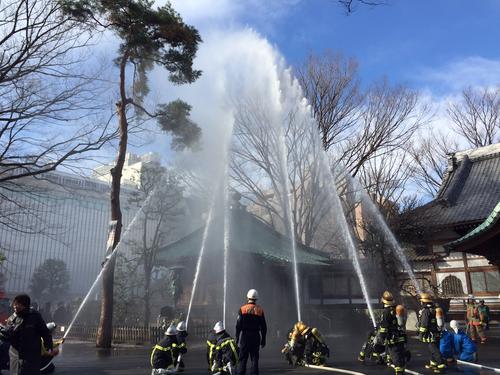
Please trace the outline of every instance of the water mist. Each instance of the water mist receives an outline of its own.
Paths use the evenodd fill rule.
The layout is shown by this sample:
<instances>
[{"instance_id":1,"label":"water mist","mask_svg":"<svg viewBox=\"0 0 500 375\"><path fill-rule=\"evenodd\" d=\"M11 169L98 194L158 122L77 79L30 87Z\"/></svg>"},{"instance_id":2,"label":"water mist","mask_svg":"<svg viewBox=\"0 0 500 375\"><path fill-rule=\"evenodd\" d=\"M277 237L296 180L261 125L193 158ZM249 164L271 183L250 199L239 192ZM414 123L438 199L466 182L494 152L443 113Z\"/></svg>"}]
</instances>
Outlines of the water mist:
<instances>
[{"instance_id":1,"label":"water mist","mask_svg":"<svg viewBox=\"0 0 500 375\"><path fill-rule=\"evenodd\" d=\"M107 256L106 261L101 270L94 281L86 295L82 301L69 325L64 334L63 339L65 339L69 334L74 324L78 318L82 310L95 290L108 266L111 260L115 257L128 235L130 231L134 226L138 218L142 212L148 205L150 201L156 192L156 188L149 193L149 194L131 221L122 235L120 240L111 253Z\"/></svg>"}]
</instances>

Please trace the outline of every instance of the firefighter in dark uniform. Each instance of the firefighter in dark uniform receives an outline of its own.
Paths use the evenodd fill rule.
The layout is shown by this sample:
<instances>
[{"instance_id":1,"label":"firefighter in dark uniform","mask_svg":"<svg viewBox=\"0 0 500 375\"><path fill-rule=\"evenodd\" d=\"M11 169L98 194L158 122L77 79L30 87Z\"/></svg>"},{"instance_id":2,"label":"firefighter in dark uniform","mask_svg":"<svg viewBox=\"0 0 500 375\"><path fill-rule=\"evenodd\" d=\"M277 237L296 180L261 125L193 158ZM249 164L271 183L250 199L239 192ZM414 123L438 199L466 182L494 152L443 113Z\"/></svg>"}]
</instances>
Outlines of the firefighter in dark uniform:
<instances>
[{"instance_id":1,"label":"firefighter in dark uniform","mask_svg":"<svg viewBox=\"0 0 500 375\"><path fill-rule=\"evenodd\" d=\"M178 354L177 341L177 331L175 325L170 325L165 333L165 337L157 344L154 347L151 354L151 361L152 371L151 375L168 374L175 371L175 362Z\"/></svg>"},{"instance_id":2,"label":"firefighter in dark uniform","mask_svg":"<svg viewBox=\"0 0 500 375\"><path fill-rule=\"evenodd\" d=\"M177 334L176 336L177 340L177 350L179 354L177 358L175 358L175 365L178 371L184 371L185 365L182 359L182 356L187 353L187 344L186 339L188 335L187 330L187 326L184 321L180 321L176 326Z\"/></svg>"},{"instance_id":3,"label":"firefighter in dark uniform","mask_svg":"<svg viewBox=\"0 0 500 375\"><path fill-rule=\"evenodd\" d=\"M389 291L385 291L381 299L384 306L382 317L378 325L378 332L380 339L380 341L384 343L386 347L395 371L395 375L400 375L405 373L406 356L405 351L406 336L403 325L405 321L404 316L404 309L402 305L395 306L393 296Z\"/></svg>"},{"instance_id":4,"label":"firefighter in dark uniform","mask_svg":"<svg viewBox=\"0 0 500 375\"><path fill-rule=\"evenodd\" d=\"M233 374L234 370L235 370L239 360L237 345L235 341L227 332L222 321L218 321L214 327L215 337L215 350L212 355L214 359L211 368L212 373L222 375L229 374Z\"/></svg>"},{"instance_id":5,"label":"firefighter in dark uniform","mask_svg":"<svg viewBox=\"0 0 500 375\"><path fill-rule=\"evenodd\" d=\"M207 351L206 356L208 365L208 369L210 373L214 367L215 367L217 351L216 349L217 345L217 341L216 332L215 334L216 327L214 327L214 330L210 332L209 336L206 342L207 344Z\"/></svg>"},{"instance_id":6,"label":"firefighter in dark uniform","mask_svg":"<svg viewBox=\"0 0 500 375\"><path fill-rule=\"evenodd\" d=\"M430 355L431 356L430 361L426 368L430 369L435 373L443 373L446 366L440 352L439 341L440 343L440 329L444 325L443 316L443 312L441 308L435 306L430 295L427 293L422 293L420 296L420 301L422 305L422 308L419 313L419 317L418 332L420 341L426 344Z\"/></svg>"},{"instance_id":7,"label":"firefighter in dark uniform","mask_svg":"<svg viewBox=\"0 0 500 375\"><path fill-rule=\"evenodd\" d=\"M247 304L243 305L239 310L236 326L236 340L239 344L240 358L238 369L238 374L246 375L246 367L249 355L251 360L251 375L259 375L258 363L259 357L259 346L265 348L267 328L263 308L256 304L258 297L258 292L254 289L250 289L247 294Z\"/></svg>"}]
</instances>

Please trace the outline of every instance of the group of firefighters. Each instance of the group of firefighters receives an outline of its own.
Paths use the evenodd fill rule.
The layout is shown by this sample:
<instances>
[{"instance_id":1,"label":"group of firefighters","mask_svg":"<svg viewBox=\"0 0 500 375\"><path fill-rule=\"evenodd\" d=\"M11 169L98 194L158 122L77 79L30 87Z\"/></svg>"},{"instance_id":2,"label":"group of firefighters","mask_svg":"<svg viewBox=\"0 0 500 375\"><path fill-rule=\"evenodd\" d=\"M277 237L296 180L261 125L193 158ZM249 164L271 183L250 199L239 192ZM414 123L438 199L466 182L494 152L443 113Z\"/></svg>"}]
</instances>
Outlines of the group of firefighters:
<instances>
[{"instance_id":1,"label":"group of firefighters","mask_svg":"<svg viewBox=\"0 0 500 375\"><path fill-rule=\"evenodd\" d=\"M459 324L456 320L452 320L449 325L450 330L446 330L444 312L432 299L429 293L423 293L418 297L422 307L419 312L417 329L419 340L426 345L430 359L426 367L435 373L443 373L448 365L452 365L456 359L471 362L475 362L477 358L476 339L480 337L481 343L485 343L486 339L482 328L489 319L489 312L483 301L477 306L472 296L467 301L467 328L469 335L459 328ZM405 364L411 359L411 354L407 348L406 321L406 313L403 305L396 305L393 296L390 292L384 291L381 300L384 306L383 313L376 327L369 334L367 340L364 344L358 358L360 361L373 360L381 364L386 364L393 367L396 375L405 374Z\"/></svg>"},{"instance_id":2,"label":"group of firefighters","mask_svg":"<svg viewBox=\"0 0 500 375\"><path fill-rule=\"evenodd\" d=\"M209 373L221 375L238 373L245 374L248 359L251 358L251 375L258 375L259 348L266 346L267 327L263 308L256 303L259 294L254 288L247 292L247 303L240 307L236 324L236 337L232 338L226 330L222 321L216 323L207 341L207 361ZM184 365L181 356L187 352L186 339L187 335L185 322L180 322L176 325L170 325L166 331L165 336L153 349L151 356L152 375L168 374L183 371Z\"/></svg>"},{"instance_id":3,"label":"group of firefighters","mask_svg":"<svg viewBox=\"0 0 500 375\"><path fill-rule=\"evenodd\" d=\"M247 302L239 309L236 327L236 335L233 339L226 330L222 321L216 323L210 336L207 341L207 357L208 371L215 375L246 374L247 360L251 359L251 375L258 375L259 348L263 348L266 344L267 327L262 307L256 304L258 293L252 288L247 294ZM418 297L421 304L417 327L419 340L427 346L430 358L429 364L425 367L436 373L442 373L454 360L454 354L461 360L474 361L476 349L474 343L459 327L458 323L454 320L450 322L450 331L445 330L444 311L436 304L428 293L423 293ZM359 361L372 360L393 367L396 375L405 374L405 367L411 356L407 346L406 323L406 312L403 305L396 305L393 295L388 291L382 294L383 311L376 327L370 333L359 355ZM288 333L288 340L282 351L287 361L294 366L324 366L330 354L328 346L317 328L309 327L303 322L299 320ZM183 371L184 365L181 356L187 352L186 340L187 334L186 322L179 322L176 326L172 324L168 328L163 339L154 347L151 355L152 375L168 374ZM482 344L486 340L483 330L477 321L484 323L484 315L479 307L470 299L467 306L468 327L471 335L479 335Z\"/></svg>"}]
</instances>

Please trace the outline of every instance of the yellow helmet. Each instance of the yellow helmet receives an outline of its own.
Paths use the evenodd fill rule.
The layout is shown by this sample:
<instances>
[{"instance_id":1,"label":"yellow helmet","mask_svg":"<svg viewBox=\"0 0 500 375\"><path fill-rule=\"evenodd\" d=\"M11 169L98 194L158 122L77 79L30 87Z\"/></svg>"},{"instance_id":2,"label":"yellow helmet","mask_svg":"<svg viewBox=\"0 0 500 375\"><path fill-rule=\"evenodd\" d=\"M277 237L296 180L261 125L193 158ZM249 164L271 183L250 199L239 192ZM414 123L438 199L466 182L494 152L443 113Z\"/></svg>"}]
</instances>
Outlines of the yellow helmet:
<instances>
[{"instance_id":1,"label":"yellow helmet","mask_svg":"<svg viewBox=\"0 0 500 375\"><path fill-rule=\"evenodd\" d=\"M300 321L298 321L294 326L294 331L300 334L305 330L307 329L307 327L304 322Z\"/></svg>"},{"instance_id":2,"label":"yellow helmet","mask_svg":"<svg viewBox=\"0 0 500 375\"><path fill-rule=\"evenodd\" d=\"M392 293L391 293L388 291L384 291L383 296L382 294L381 302L385 305L394 305L394 299Z\"/></svg>"},{"instance_id":3,"label":"yellow helmet","mask_svg":"<svg viewBox=\"0 0 500 375\"><path fill-rule=\"evenodd\" d=\"M419 299L421 302L428 303L432 302L432 298L430 294L428 293L421 293Z\"/></svg>"}]
</instances>

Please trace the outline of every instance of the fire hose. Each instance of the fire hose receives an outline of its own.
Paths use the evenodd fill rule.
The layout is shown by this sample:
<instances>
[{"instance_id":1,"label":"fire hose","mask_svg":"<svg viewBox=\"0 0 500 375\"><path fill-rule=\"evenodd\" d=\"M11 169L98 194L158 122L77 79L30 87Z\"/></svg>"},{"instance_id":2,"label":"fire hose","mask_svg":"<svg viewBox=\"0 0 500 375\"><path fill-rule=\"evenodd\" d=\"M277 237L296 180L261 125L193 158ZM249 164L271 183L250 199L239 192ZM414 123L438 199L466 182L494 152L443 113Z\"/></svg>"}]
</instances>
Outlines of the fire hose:
<instances>
[{"instance_id":1,"label":"fire hose","mask_svg":"<svg viewBox=\"0 0 500 375\"><path fill-rule=\"evenodd\" d=\"M305 364L305 368L306 367L319 370L334 372L347 374L356 375L366 375L366 374L359 372L337 368L332 367L320 366Z\"/></svg>"},{"instance_id":2,"label":"fire hose","mask_svg":"<svg viewBox=\"0 0 500 375\"><path fill-rule=\"evenodd\" d=\"M473 367L486 370L492 371L496 373L500 373L500 369L488 366L477 364L465 361L457 360L457 364Z\"/></svg>"}]
</instances>

